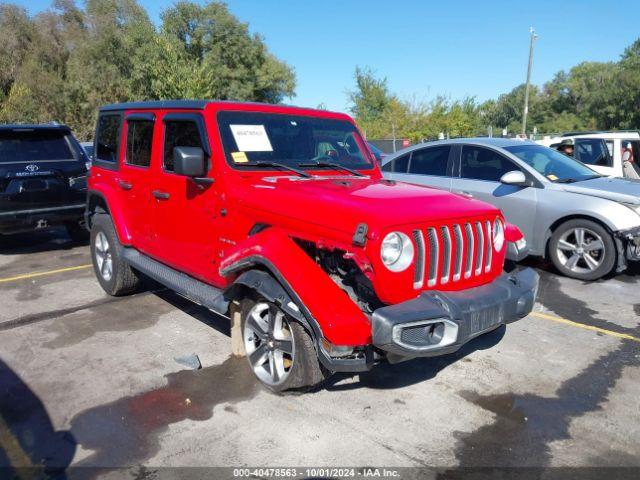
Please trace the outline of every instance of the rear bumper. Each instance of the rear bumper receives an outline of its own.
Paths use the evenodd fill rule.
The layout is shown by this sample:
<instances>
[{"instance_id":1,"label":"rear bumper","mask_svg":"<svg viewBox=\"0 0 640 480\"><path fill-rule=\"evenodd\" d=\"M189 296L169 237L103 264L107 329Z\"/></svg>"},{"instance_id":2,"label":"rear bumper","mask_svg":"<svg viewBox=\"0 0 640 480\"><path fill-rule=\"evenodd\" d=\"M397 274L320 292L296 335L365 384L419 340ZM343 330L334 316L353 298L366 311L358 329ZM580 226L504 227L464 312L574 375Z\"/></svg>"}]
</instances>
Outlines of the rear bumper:
<instances>
[{"instance_id":1,"label":"rear bumper","mask_svg":"<svg viewBox=\"0 0 640 480\"><path fill-rule=\"evenodd\" d=\"M9 211L0 211L0 234L9 234L41 229L68 222L78 222L82 220L85 208L85 203L79 204L33 209Z\"/></svg>"},{"instance_id":2,"label":"rear bumper","mask_svg":"<svg viewBox=\"0 0 640 480\"><path fill-rule=\"evenodd\" d=\"M490 284L458 292L448 292L430 291L422 293L417 299L378 309L372 315L372 334L373 344L378 348L385 351L390 361L398 361L406 358L436 356L454 352L470 340L504 324L513 322L528 315L532 310L537 292L539 275L531 269L527 268L510 274L503 274Z\"/></svg>"}]
</instances>

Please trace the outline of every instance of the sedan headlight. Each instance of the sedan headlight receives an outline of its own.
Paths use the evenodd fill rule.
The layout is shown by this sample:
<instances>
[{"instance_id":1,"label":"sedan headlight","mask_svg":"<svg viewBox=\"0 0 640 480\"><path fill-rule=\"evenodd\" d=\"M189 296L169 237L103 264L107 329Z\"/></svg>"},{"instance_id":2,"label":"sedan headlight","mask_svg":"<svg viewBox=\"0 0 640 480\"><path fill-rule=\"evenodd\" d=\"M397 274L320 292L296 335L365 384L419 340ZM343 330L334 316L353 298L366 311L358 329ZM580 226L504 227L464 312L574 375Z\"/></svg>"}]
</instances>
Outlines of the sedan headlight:
<instances>
[{"instance_id":1,"label":"sedan headlight","mask_svg":"<svg viewBox=\"0 0 640 480\"><path fill-rule=\"evenodd\" d=\"M498 218L494 221L493 230L493 245L496 252L500 252L504 246L505 236L504 225L502 221Z\"/></svg>"},{"instance_id":2,"label":"sedan headlight","mask_svg":"<svg viewBox=\"0 0 640 480\"><path fill-rule=\"evenodd\" d=\"M414 255L414 250L413 243L407 235L401 232L391 232L384 237L381 247L381 258L386 267L390 270L396 272L400 272L408 268L412 263Z\"/></svg>"}]
</instances>

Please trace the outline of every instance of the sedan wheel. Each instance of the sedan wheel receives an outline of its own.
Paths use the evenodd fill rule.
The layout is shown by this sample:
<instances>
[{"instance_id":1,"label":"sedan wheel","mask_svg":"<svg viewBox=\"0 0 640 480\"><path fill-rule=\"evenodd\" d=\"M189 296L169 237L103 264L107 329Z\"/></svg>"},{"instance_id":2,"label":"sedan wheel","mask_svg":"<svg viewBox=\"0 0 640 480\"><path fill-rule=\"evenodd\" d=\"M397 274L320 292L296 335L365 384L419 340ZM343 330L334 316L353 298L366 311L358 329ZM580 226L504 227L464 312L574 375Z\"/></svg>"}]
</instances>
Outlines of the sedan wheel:
<instances>
[{"instance_id":1,"label":"sedan wheel","mask_svg":"<svg viewBox=\"0 0 640 480\"><path fill-rule=\"evenodd\" d=\"M549 245L549 255L555 266L561 273L567 276L586 281L596 280L612 272L615 266L617 256L615 244L612 235L601 225L593 221L585 219L574 219L566 222L558 227L552 234Z\"/></svg>"},{"instance_id":2,"label":"sedan wheel","mask_svg":"<svg viewBox=\"0 0 640 480\"><path fill-rule=\"evenodd\" d=\"M601 266L605 257L605 247L602 237L595 232L587 228L579 227L567 231L560 237L557 247L557 256L565 267L575 273L581 274L593 272Z\"/></svg>"},{"instance_id":3,"label":"sedan wheel","mask_svg":"<svg viewBox=\"0 0 640 480\"><path fill-rule=\"evenodd\" d=\"M244 323L244 343L249 363L255 374L262 382L271 387L276 387L284 383L290 375L295 359L295 343L291 327L283 311L273 304L265 302L259 302L254 305L248 313Z\"/></svg>"}]
</instances>

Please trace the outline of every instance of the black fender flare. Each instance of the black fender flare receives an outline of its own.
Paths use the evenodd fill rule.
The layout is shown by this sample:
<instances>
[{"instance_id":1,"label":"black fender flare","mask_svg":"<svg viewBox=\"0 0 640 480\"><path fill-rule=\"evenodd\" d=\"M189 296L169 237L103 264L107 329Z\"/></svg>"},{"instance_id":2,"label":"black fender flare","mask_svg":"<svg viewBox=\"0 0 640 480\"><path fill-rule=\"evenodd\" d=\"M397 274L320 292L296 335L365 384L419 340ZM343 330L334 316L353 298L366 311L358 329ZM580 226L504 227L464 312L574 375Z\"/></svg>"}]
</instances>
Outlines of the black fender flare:
<instances>
[{"instance_id":1,"label":"black fender flare","mask_svg":"<svg viewBox=\"0 0 640 480\"><path fill-rule=\"evenodd\" d=\"M294 301L297 296L283 279L278 278L277 270L265 262L255 262L248 265L258 265L268 267L269 271L253 268L245 271L236 278L232 285L225 290L225 298L230 302L241 297L243 287L255 291L269 301L274 303L303 326L311 335L319 360L326 369L332 371L340 370L340 363L330 358L320 344L323 335L317 323L309 313L305 313L301 310L306 310L302 303ZM242 263L247 267L246 258ZM365 371L368 368L360 368Z\"/></svg>"}]
</instances>

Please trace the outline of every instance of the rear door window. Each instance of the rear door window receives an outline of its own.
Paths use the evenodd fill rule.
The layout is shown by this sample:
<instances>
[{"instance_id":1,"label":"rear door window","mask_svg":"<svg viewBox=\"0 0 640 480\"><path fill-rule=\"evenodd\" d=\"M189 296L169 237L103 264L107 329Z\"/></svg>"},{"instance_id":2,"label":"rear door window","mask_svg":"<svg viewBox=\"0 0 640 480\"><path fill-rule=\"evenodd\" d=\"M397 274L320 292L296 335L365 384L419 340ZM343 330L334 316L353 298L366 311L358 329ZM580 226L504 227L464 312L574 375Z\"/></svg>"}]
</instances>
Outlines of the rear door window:
<instances>
[{"instance_id":1,"label":"rear door window","mask_svg":"<svg viewBox=\"0 0 640 480\"><path fill-rule=\"evenodd\" d=\"M612 166L612 158L604 140L600 139L575 139L575 158L587 165L602 166L608 167Z\"/></svg>"},{"instance_id":2,"label":"rear door window","mask_svg":"<svg viewBox=\"0 0 640 480\"><path fill-rule=\"evenodd\" d=\"M57 161L74 160L74 156L66 137L66 132L57 130L22 129L16 129L12 130L0 130L0 163L28 163L42 161Z\"/></svg>"},{"instance_id":3,"label":"rear door window","mask_svg":"<svg viewBox=\"0 0 640 480\"><path fill-rule=\"evenodd\" d=\"M174 172L174 163L173 159L175 147L198 147L204 149L198 126L195 121L180 121L169 120L164 122L165 126L163 165L165 171Z\"/></svg>"},{"instance_id":4,"label":"rear door window","mask_svg":"<svg viewBox=\"0 0 640 480\"><path fill-rule=\"evenodd\" d=\"M119 146L120 140L120 132L122 120L122 115L118 114L104 114L99 116L96 137L95 159L104 162L116 163L118 159Z\"/></svg>"},{"instance_id":5,"label":"rear door window","mask_svg":"<svg viewBox=\"0 0 640 480\"><path fill-rule=\"evenodd\" d=\"M412 151L409 168L409 173L422 175L443 176L450 176L448 172L448 162L451 146L439 146L416 150Z\"/></svg>"},{"instance_id":6,"label":"rear door window","mask_svg":"<svg viewBox=\"0 0 640 480\"><path fill-rule=\"evenodd\" d=\"M125 162L130 165L145 167L149 167L151 160L151 152L153 136L154 122L151 120L127 120L127 137Z\"/></svg>"},{"instance_id":7,"label":"rear door window","mask_svg":"<svg viewBox=\"0 0 640 480\"><path fill-rule=\"evenodd\" d=\"M403 173L407 173L409 164L410 154L406 154L399 157L385 164L382 168L382 170L388 172Z\"/></svg>"},{"instance_id":8,"label":"rear door window","mask_svg":"<svg viewBox=\"0 0 640 480\"><path fill-rule=\"evenodd\" d=\"M514 163L499 153L487 148L476 146L464 145L461 154L460 174L462 178L482 180L486 181L499 182L501 177L509 171L520 170Z\"/></svg>"}]
</instances>

